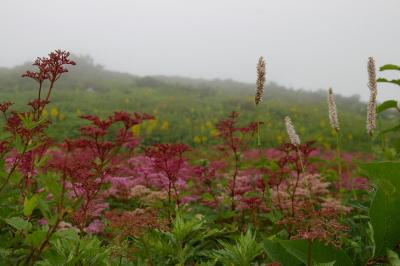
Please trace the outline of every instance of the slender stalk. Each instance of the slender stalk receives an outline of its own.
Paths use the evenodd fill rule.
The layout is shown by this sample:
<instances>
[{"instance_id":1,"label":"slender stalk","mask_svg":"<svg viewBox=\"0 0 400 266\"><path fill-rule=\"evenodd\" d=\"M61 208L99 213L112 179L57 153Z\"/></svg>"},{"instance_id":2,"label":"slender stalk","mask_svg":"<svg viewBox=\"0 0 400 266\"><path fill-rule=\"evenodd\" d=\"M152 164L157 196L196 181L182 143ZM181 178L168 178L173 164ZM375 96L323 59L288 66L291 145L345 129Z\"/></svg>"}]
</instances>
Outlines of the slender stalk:
<instances>
[{"instance_id":1,"label":"slender stalk","mask_svg":"<svg viewBox=\"0 0 400 266\"><path fill-rule=\"evenodd\" d=\"M170 179L168 189L168 214L170 225L172 225L172 221L171 206L171 197L172 183Z\"/></svg>"},{"instance_id":2,"label":"slender stalk","mask_svg":"<svg viewBox=\"0 0 400 266\"><path fill-rule=\"evenodd\" d=\"M239 164L239 156L237 152L235 151L234 157L235 161L235 167L233 177L233 182L231 192L231 199L232 201L231 206L231 210L234 211L235 209L235 194L236 180L238 172Z\"/></svg>"},{"instance_id":3,"label":"slender stalk","mask_svg":"<svg viewBox=\"0 0 400 266\"><path fill-rule=\"evenodd\" d=\"M339 131L335 130L336 140L337 144L336 147L336 153L338 168L338 177L339 181L338 186L339 194L341 195L343 191L342 184L342 167L341 144L341 140Z\"/></svg>"},{"instance_id":4,"label":"slender stalk","mask_svg":"<svg viewBox=\"0 0 400 266\"><path fill-rule=\"evenodd\" d=\"M292 216L293 218L295 214L294 207L295 194L297 190L298 185L301 173L304 173L305 171L304 165L302 159L300 151L297 145L297 152L299 160L301 167L301 172L297 171L297 176L296 181L291 197L291 204L292 212Z\"/></svg>"},{"instance_id":5,"label":"slender stalk","mask_svg":"<svg viewBox=\"0 0 400 266\"><path fill-rule=\"evenodd\" d=\"M297 148L296 148L299 160L303 174L305 171L305 169L301 154L299 147L297 145Z\"/></svg>"},{"instance_id":6,"label":"slender stalk","mask_svg":"<svg viewBox=\"0 0 400 266\"><path fill-rule=\"evenodd\" d=\"M0 192L5 188L9 181L13 173L16 169L23 157L27 150L29 141L27 141L21 154L19 158L15 160L11 169L7 176L5 181L1 187L0 188Z\"/></svg>"},{"instance_id":7,"label":"slender stalk","mask_svg":"<svg viewBox=\"0 0 400 266\"><path fill-rule=\"evenodd\" d=\"M261 147L260 132L260 122L258 119L257 124L257 144L259 148Z\"/></svg>"}]
</instances>

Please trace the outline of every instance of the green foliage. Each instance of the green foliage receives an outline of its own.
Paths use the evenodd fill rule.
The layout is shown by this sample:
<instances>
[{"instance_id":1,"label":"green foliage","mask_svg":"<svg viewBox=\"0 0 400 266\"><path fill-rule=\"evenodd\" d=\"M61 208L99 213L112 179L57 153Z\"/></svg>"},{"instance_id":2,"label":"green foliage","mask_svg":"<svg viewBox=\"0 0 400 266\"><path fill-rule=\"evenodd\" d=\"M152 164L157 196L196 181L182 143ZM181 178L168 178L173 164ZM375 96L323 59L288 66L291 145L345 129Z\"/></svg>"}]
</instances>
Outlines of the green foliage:
<instances>
[{"instance_id":1,"label":"green foliage","mask_svg":"<svg viewBox=\"0 0 400 266\"><path fill-rule=\"evenodd\" d=\"M219 241L223 248L214 252L213 253L213 257L218 258L216 259L224 265L246 266L251 265L253 261L261 254L262 250L261 244L257 242L255 233L253 234L250 229L243 235L242 233L235 243L231 243Z\"/></svg>"},{"instance_id":2,"label":"green foliage","mask_svg":"<svg viewBox=\"0 0 400 266\"><path fill-rule=\"evenodd\" d=\"M302 264L303 263L285 249L277 240L266 239L263 243L264 245L264 249L269 258L273 261L279 261L282 265L283 266L301 266Z\"/></svg>"},{"instance_id":3,"label":"green foliage","mask_svg":"<svg viewBox=\"0 0 400 266\"><path fill-rule=\"evenodd\" d=\"M400 66L391 64L387 64L383 66L381 66L379 70L381 71L390 70L400 70Z\"/></svg>"},{"instance_id":4,"label":"green foliage","mask_svg":"<svg viewBox=\"0 0 400 266\"><path fill-rule=\"evenodd\" d=\"M186 265L205 258L208 253L217 246L215 241L223 234L220 230L207 228L204 221L194 217L190 219L185 219L182 215L178 213L174 221L171 232L166 232L158 230L150 231L141 238L136 240L136 245L139 250L135 255L138 261L147 262L156 265Z\"/></svg>"},{"instance_id":5,"label":"green foliage","mask_svg":"<svg viewBox=\"0 0 400 266\"><path fill-rule=\"evenodd\" d=\"M387 257L389 261L389 266L396 266L400 265L400 261L399 254L391 250L387 250Z\"/></svg>"},{"instance_id":6,"label":"green foliage","mask_svg":"<svg viewBox=\"0 0 400 266\"><path fill-rule=\"evenodd\" d=\"M226 80L222 81L210 81L180 78L156 77L141 77L108 71L93 64L92 58L76 58L77 66L71 69L69 75L61 78L53 94L54 98L46 112L52 121L52 127L48 131L49 135L57 140L61 140L67 137L77 137L81 121L78 116L84 114L95 114L104 117L116 110L147 112L157 117L157 123L146 123L141 126L139 135L144 138L145 144L164 142L182 142L196 146L212 145L216 143L213 137L215 133L215 124L234 109L242 114L243 124L259 119L264 122L260 129L262 146L275 147L277 143L281 144L287 139L283 121L284 116L288 115L300 125L298 129L304 139L315 140L325 148L333 147L336 142L335 136L332 135L327 114L326 99L326 91L312 92L301 90L296 91L271 83L267 84L265 91L268 95L258 107L254 107L254 85ZM365 131L365 105L356 97L342 97L338 95L336 99L340 114L343 147L350 150L365 150L369 148ZM36 95L27 81L20 78L23 67L0 71L0 95L3 100L18 100L14 108L26 109L25 103ZM51 116L51 108L57 108L59 114ZM164 122L168 122L168 127L163 129Z\"/></svg>"},{"instance_id":7,"label":"green foliage","mask_svg":"<svg viewBox=\"0 0 400 266\"><path fill-rule=\"evenodd\" d=\"M39 196L35 195L30 198L25 198L24 203L24 207L23 212L25 216L31 216L31 215L33 211L37 206L38 202L38 197Z\"/></svg>"},{"instance_id":8,"label":"green foliage","mask_svg":"<svg viewBox=\"0 0 400 266\"><path fill-rule=\"evenodd\" d=\"M60 231L55 234L52 240L50 240L51 248L48 252L44 253L42 260L36 263L36 265L43 266L52 266L56 265L65 266L70 266L79 265L86 266L97 265L101 266L106 265L111 265L109 262L110 250L102 246L101 241L96 237L88 236L82 237L81 238L75 230L70 229L65 231Z\"/></svg>"},{"instance_id":9,"label":"green foliage","mask_svg":"<svg viewBox=\"0 0 400 266\"><path fill-rule=\"evenodd\" d=\"M376 81L384 83L390 83L395 84L400 86L400 79L397 79L389 80L385 78L380 78Z\"/></svg>"},{"instance_id":10,"label":"green foliage","mask_svg":"<svg viewBox=\"0 0 400 266\"><path fill-rule=\"evenodd\" d=\"M400 202L400 163L396 162L382 162L380 163L372 163L366 164L362 167L368 174L371 180L375 185L376 191L375 196L371 205L369 213L374 234L375 248L375 257L384 256L387 249L393 249L400 241L400 214L399 210Z\"/></svg>"},{"instance_id":11,"label":"green foliage","mask_svg":"<svg viewBox=\"0 0 400 266\"><path fill-rule=\"evenodd\" d=\"M377 105L376 112L379 113L380 113L386 110L393 108L397 108L398 104L397 101L393 100L388 100L384 102L378 106Z\"/></svg>"},{"instance_id":12,"label":"green foliage","mask_svg":"<svg viewBox=\"0 0 400 266\"><path fill-rule=\"evenodd\" d=\"M28 231L32 227L31 223L24 219L20 217L11 217L13 218L9 218L5 219L5 222L10 225L18 231Z\"/></svg>"},{"instance_id":13,"label":"green foliage","mask_svg":"<svg viewBox=\"0 0 400 266\"><path fill-rule=\"evenodd\" d=\"M351 259L341 250L324 244L319 242L313 242L311 248L311 253L312 257L313 265L327 265L325 264L331 265L334 261L333 265L340 266L349 266L353 265ZM307 264L308 254L308 242L305 240L280 240L279 243L285 248L287 252L294 256L298 259L305 264Z\"/></svg>"}]
</instances>

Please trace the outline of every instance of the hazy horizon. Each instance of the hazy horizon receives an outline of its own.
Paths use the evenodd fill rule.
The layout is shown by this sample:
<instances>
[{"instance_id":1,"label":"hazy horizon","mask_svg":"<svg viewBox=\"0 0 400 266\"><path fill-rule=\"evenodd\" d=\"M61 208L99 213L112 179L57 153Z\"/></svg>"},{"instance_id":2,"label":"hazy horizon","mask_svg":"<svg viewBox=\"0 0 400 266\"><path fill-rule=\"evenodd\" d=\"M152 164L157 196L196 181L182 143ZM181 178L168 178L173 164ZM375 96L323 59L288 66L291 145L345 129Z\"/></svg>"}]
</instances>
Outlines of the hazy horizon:
<instances>
[{"instance_id":1,"label":"hazy horizon","mask_svg":"<svg viewBox=\"0 0 400 266\"><path fill-rule=\"evenodd\" d=\"M229 79L250 83L255 83L255 66L259 56L265 56L267 63L267 79L288 87L310 90L325 89L332 86L335 92L348 96L358 94L365 100L368 96L366 63L368 56L374 56L378 66L389 63L400 64L400 56L397 43L400 37L394 34L400 29L397 19L397 12L400 8L400 0L381 1L373 0L338 1L330 2L313 0L251 1L222 0L218 1L205 0L200 2L178 0L162 1L151 0L141 1L86 1L72 0L67 3L45 0L30 2L19 0L3 0L0 12L0 31L2 35L0 54L0 66L10 67L30 61L55 49L64 49L76 54L93 56L95 63L104 65L107 69L139 75L159 75L209 79ZM400 90L393 85L379 84L378 100L400 98ZM377 76L394 77L384 73Z\"/></svg>"}]
</instances>

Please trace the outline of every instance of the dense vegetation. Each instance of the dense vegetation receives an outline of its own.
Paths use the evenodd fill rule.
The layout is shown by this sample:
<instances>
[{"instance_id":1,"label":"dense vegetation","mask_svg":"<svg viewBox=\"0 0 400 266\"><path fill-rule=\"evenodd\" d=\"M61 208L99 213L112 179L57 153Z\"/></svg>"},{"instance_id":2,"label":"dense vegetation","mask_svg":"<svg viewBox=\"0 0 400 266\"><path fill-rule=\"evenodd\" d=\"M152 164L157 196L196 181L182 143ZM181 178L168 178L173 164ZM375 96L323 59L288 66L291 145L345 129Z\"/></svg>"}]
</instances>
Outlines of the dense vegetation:
<instances>
[{"instance_id":1,"label":"dense vegetation","mask_svg":"<svg viewBox=\"0 0 400 266\"><path fill-rule=\"evenodd\" d=\"M163 78L141 78L106 71L87 60L71 60L69 53L58 50L35 61L34 68L27 71L18 68L1 71L0 80L5 101L0 104L0 110L4 118L0 146L0 265L288 265L400 265L400 212L400 163L395 145L398 129L398 104L395 100L376 105L377 83L374 61L371 57L368 63L370 98L367 108L355 98L334 97L333 91L329 92L327 105L327 93L294 92L269 83L263 100L265 66L261 57L258 67L257 94L248 85L231 82L209 82ZM376 114L384 114L385 126L396 125L386 130L377 127ZM387 65L380 70L400 70L399 66ZM399 84L398 80L381 79L377 81ZM14 82L22 73L25 81Z\"/></svg>"},{"instance_id":2,"label":"dense vegetation","mask_svg":"<svg viewBox=\"0 0 400 266\"><path fill-rule=\"evenodd\" d=\"M285 132L283 119L287 114L296 121L298 131L306 139L315 140L320 147L328 148L333 147L336 141L329 126L326 102L326 90L315 92L288 89L273 83L267 83L264 104L255 109L254 102L254 85L228 81L213 81L160 77L140 77L108 71L97 65L88 57L74 57L77 64L71 71L70 75L64 77L58 82L54 97L44 112L44 116L51 120L53 124L49 132L50 136L58 140L68 137L75 137L79 136L79 115L91 113L104 118L112 112L124 110L130 112L139 110L154 115L157 119L143 124L134 129L137 134L143 137L146 144L165 142L182 142L192 146L217 143L215 139L216 132L215 124L233 110L242 113L242 121L260 120L266 122L261 127L262 146L271 147L285 143ZM366 151L368 147L368 139L365 133L365 103L360 102L357 96L351 97L336 96L336 101L341 115L343 148L352 151ZM19 78L21 73L30 68L28 64L10 69L0 69L0 95L3 100L19 99L14 105L20 110L27 109L26 104L36 93L29 80Z\"/></svg>"}]
</instances>

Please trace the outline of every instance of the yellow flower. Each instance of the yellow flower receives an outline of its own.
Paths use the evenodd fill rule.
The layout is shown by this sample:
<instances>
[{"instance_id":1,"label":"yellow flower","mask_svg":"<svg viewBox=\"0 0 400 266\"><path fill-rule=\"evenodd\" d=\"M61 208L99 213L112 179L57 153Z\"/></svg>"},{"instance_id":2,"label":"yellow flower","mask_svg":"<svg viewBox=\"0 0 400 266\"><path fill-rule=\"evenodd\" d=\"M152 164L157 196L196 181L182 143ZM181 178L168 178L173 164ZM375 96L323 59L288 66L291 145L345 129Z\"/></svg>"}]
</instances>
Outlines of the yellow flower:
<instances>
[{"instance_id":1,"label":"yellow flower","mask_svg":"<svg viewBox=\"0 0 400 266\"><path fill-rule=\"evenodd\" d=\"M139 124L132 126L131 129L133 135L136 136L140 136L140 131L141 127L140 129L140 124Z\"/></svg>"},{"instance_id":2,"label":"yellow flower","mask_svg":"<svg viewBox=\"0 0 400 266\"><path fill-rule=\"evenodd\" d=\"M213 137L217 137L219 133L217 129L213 128L212 130L211 128L210 135Z\"/></svg>"},{"instance_id":3,"label":"yellow flower","mask_svg":"<svg viewBox=\"0 0 400 266\"><path fill-rule=\"evenodd\" d=\"M56 108L58 107L52 107L50 113L50 114L53 119L56 119L59 113L58 109Z\"/></svg>"},{"instance_id":4,"label":"yellow flower","mask_svg":"<svg viewBox=\"0 0 400 266\"><path fill-rule=\"evenodd\" d=\"M193 139L196 144L200 144L201 142L201 138L199 136L195 136L194 139Z\"/></svg>"},{"instance_id":5,"label":"yellow flower","mask_svg":"<svg viewBox=\"0 0 400 266\"><path fill-rule=\"evenodd\" d=\"M161 129L164 130L168 130L169 128L169 122L168 121L164 121L162 124Z\"/></svg>"}]
</instances>

